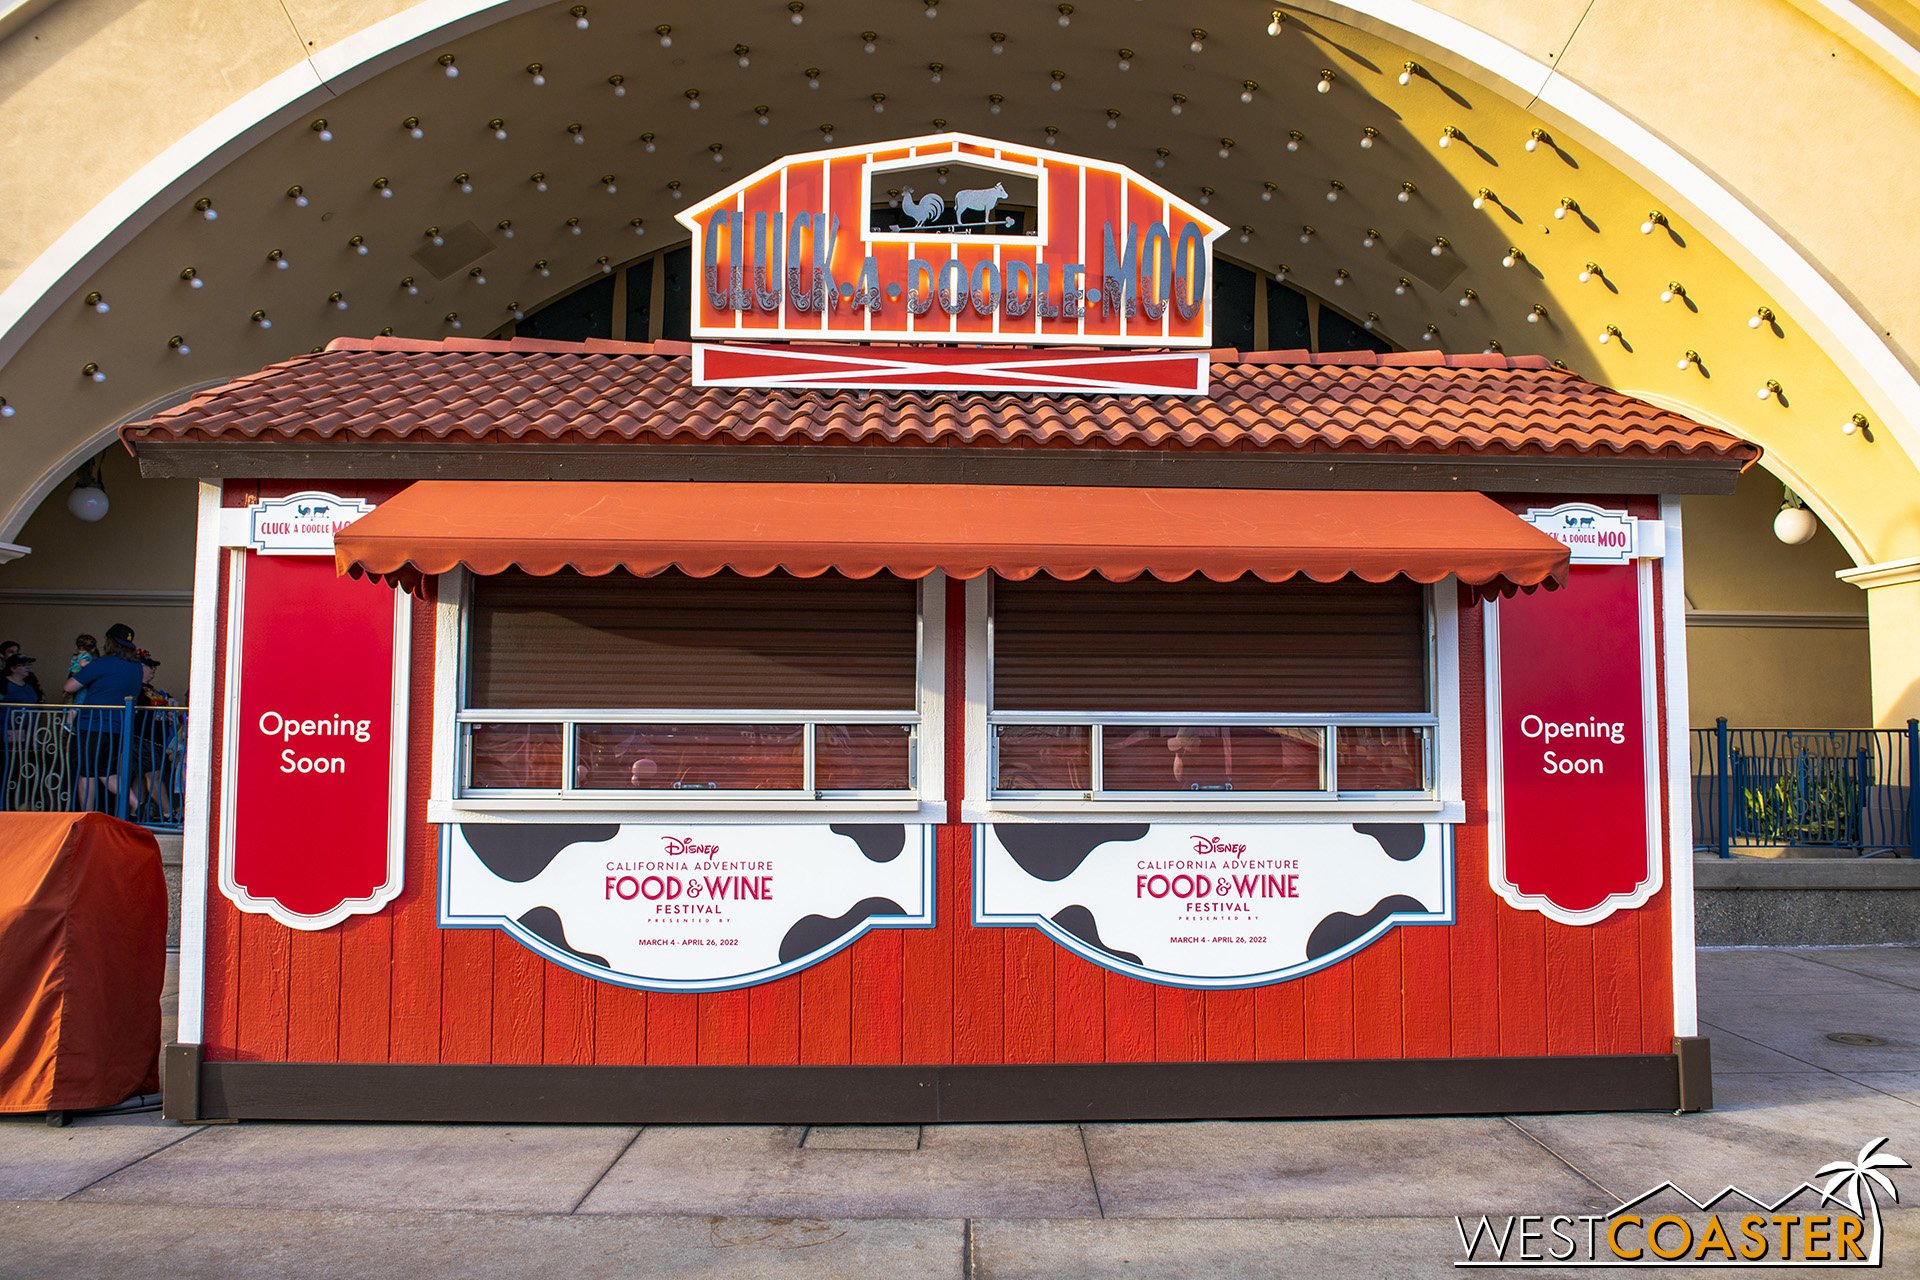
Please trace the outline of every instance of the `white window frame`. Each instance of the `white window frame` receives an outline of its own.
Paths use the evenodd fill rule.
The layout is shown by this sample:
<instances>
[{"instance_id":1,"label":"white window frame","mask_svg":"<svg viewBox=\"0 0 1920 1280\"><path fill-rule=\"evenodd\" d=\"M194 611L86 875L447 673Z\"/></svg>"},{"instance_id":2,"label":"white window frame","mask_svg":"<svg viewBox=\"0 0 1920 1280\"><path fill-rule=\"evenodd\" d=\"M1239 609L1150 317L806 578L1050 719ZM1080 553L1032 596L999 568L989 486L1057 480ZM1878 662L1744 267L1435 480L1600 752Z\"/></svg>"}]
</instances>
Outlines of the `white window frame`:
<instances>
[{"instance_id":1,"label":"white window frame","mask_svg":"<svg viewBox=\"0 0 1920 1280\"><path fill-rule=\"evenodd\" d=\"M1231 815L1240 821L1311 822L1464 822L1465 812L1461 771L1458 584L1452 576L1426 589L1430 713L1416 716L1038 712L992 712L992 585L985 575L968 583L966 599L967 668L965 793L962 822L1051 821L1066 813L1086 817L1118 814L1145 821L1191 821L1196 814ZM1429 727L1429 789L1423 793L1312 792L996 793L992 786L995 763L993 725L1022 722L1047 724L1166 725L1301 725L1330 727L1323 750L1333 751L1333 727L1391 723Z\"/></svg>"},{"instance_id":2,"label":"white window frame","mask_svg":"<svg viewBox=\"0 0 1920 1280\"><path fill-rule=\"evenodd\" d=\"M440 575L440 596L436 611L432 778L428 818L434 822L541 820L577 822L631 822L636 814L723 815L728 822L773 824L822 820L939 823L945 821L945 578L938 572L917 582L915 712L792 711L649 709L467 709L464 705L474 575L461 568ZM474 722L562 724L566 760L572 758L571 724L652 723L689 724L807 724L897 723L912 727L911 787L889 792L721 791L505 790L468 793L464 788L466 725ZM809 776L813 760L814 734L804 734Z\"/></svg>"}]
</instances>

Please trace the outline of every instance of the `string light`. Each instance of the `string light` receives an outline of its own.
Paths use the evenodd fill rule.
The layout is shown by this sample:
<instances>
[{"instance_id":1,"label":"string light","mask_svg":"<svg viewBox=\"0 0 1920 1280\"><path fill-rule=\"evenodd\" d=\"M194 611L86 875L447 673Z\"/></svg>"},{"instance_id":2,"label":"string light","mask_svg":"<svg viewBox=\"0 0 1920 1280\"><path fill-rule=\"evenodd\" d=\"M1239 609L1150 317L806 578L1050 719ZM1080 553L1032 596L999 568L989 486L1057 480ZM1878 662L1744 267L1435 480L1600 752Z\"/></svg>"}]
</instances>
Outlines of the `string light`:
<instances>
[{"instance_id":1,"label":"string light","mask_svg":"<svg viewBox=\"0 0 1920 1280\"><path fill-rule=\"evenodd\" d=\"M1319 73L1319 78L1315 88L1317 92L1323 94L1329 93L1336 78L1335 72L1330 69L1322 69Z\"/></svg>"},{"instance_id":2,"label":"string light","mask_svg":"<svg viewBox=\"0 0 1920 1280\"><path fill-rule=\"evenodd\" d=\"M656 26L655 30L661 48L670 48L672 44L672 28L670 24L663 23Z\"/></svg>"},{"instance_id":3,"label":"string light","mask_svg":"<svg viewBox=\"0 0 1920 1280\"><path fill-rule=\"evenodd\" d=\"M110 307L100 292L94 291L88 293L83 300L84 304L98 314L106 314L110 311Z\"/></svg>"},{"instance_id":4,"label":"string light","mask_svg":"<svg viewBox=\"0 0 1920 1280\"><path fill-rule=\"evenodd\" d=\"M287 197L295 203L297 207L304 208L309 206L310 202L301 185L296 184L289 187L286 193Z\"/></svg>"},{"instance_id":5,"label":"string light","mask_svg":"<svg viewBox=\"0 0 1920 1280\"><path fill-rule=\"evenodd\" d=\"M1363 129L1363 134L1358 146L1364 150L1371 150L1379 136L1378 130L1370 125Z\"/></svg>"},{"instance_id":6,"label":"string light","mask_svg":"<svg viewBox=\"0 0 1920 1280\"><path fill-rule=\"evenodd\" d=\"M1577 202L1571 197L1562 197L1553 211L1551 216L1556 220L1564 220L1570 211L1576 211L1579 207Z\"/></svg>"},{"instance_id":7,"label":"string light","mask_svg":"<svg viewBox=\"0 0 1920 1280\"><path fill-rule=\"evenodd\" d=\"M1676 366L1679 371L1686 371L1700 363L1701 357L1697 351L1690 349L1685 351L1678 361Z\"/></svg>"},{"instance_id":8,"label":"string light","mask_svg":"<svg viewBox=\"0 0 1920 1280\"><path fill-rule=\"evenodd\" d=\"M1780 398L1784 392L1782 386L1777 380L1769 379L1756 391L1756 398L1761 400L1776 399Z\"/></svg>"},{"instance_id":9,"label":"string light","mask_svg":"<svg viewBox=\"0 0 1920 1280\"><path fill-rule=\"evenodd\" d=\"M329 142L333 140L333 134L325 118L317 118L311 122L309 127L316 135L321 142Z\"/></svg>"},{"instance_id":10,"label":"string light","mask_svg":"<svg viewBox=\"0 0 1920 1280\"><path fill-rule=\"evenodd\" d=\"M1596 277L1604 278L1604 272L1599 264L1590 261L1584 264L1577 277L1578 282L1584 284L1589 282Z\"/></svg>"},{"instance_id":11,"label":"string light","mask_svg":"<svg viewBox=\"0 0 1920 1280\"><path fill-rule=\"evenodd\" d=\"M272 326L272 321L263 309L256 309L250 313L250 321L263 330L270 330Z\"/></svg>"},{"instance_id":12,"label":"string light","mask_svg":"<svg viewBox=\"0 0 1920 1280\"><path fill-rule=\"evenodd\" d=\"M176 334L168 338L167 346L179 356L191 355L191 349L182 335Z\"/></svg>"},{"instance_id":13,"label":"string light","mask_svg":"<svg viewBox=\"0 0 1920 1280\"><path fill-rule=\"evenodd\" d=\"M276 248L266 255L267 261L271 262L277 270L286 270L290 268L290 262L282 250ZM190 285L197 287L197 276L189 279ZM194 270L192 268L188 268L189 273Z\"/></svg>"},{"instance_id":14,"label":"string light","mask_svg":"<svg viewBox=\"0 0 1920 1280\"><path fill-rule=\"evenodd\" d=\"M348 304L340 290L329 293L327 301L335 310L344 311L348 309Z\"/></svg>"},{"instance_id":15,"label":"string light","mask_svg":"<svg viewBox=\"0 0 1920 1280\"><path fill-rule=\"evenodd\" d=\"M1273 9L1270 14L1270 19L1266 29L1269 37L1276 37L1280 35L1287 17L1280 9Z\"/></svg>"},{"instance_id":16,"label":"string light","mask_svg":"<svg viewBox=\"0 0 1920 1280\"><path fill-rule=\"evenodd\" d=\"M876 52L878 38L877 33L870 31L864 31L861 35L864 52L870 55Z\"/></svg>"},{"instance_id":17,"label":"string light","mask_svg":"<svg viewBox=\"0 0 1920 1280\"><path fill-rule=\"evenodd\" d=\"M194 267L188 266L180 271L180 277L191 289L199 289L205 284ZM279 251L275 250L268 258L272 261ZM276 265L280 264L276 260Z\"/></svg>"},{"instance_id":18,"label":"string light","mask_svg":"<svg viewBox=\"0 0 1920 1280\"><path fill-rule=\"evenodd\" d=\"M1402 69L1397 78L1399 85L1408 87L1416 74L1421 74L1420 65L1412 61L1407 61L1403 63Z\"/></svg>"},{"instance_id":19,"label":"string light","mask_svg":"<svg viewBox=\"0 0 1920 1280\"><path fill-rule=\"evenodd\" d=\"M589 29L589 24L586 5L574 5L569 12L574 17L576 29L583 31Z\"/></svg>"},{"instance_id":20,"label":"string light","mask_svg":"<svg viewBox=\"0 0 1920 1280\"><path fill-rule=\"evenodd\" d=\"M1659 211L1653 211L1648 214L1640 229L1643 235L1651 235L1656 226L1665 228L1669 226L1667 217Z\"/></svg>"},{"instance_id":21,"label":"string light","mask_svg":"<svg viewBox=\"0 0 1920 1280\"><path fill-rule=\"evenodd\" d=\"M1118 50L1118 56L1117 69L1122 72L1130 71L1134 54L1132 49L1124 47Z\"/></svg>"},{"instance_id":22,"label":"string light","mask_svg":"<svg viewBox=\"0 0 1920 1280\"><path fill-rule=\"evenodd\" d=\"M1776 322L1775 313L1768 307L1763 305L1758 308L1754 316L1748 319L1748 328L1758 330L1763 324L1772 325Z\"/></svg>"},{"instance_id":23,"label":"string light","mask_svg":"<svg viewBox=\"0 0 1920 1280\"><path fill-rule=\"evenodd\" d=\"M437 61L444 70L447 78L457 78L460 73L456 65L455 55L448 53L440 56Z\"/></svg>"},{"instance_id":24,"label":"string light","mask_svg":"<svg viewBox=\"0 0 1920 1280\"><path fill-rule=\"evenodd\" d=\"M80 372L83 378L97 384L106 382L106 374L97 363L90 361L83 365Z\"/></svg>"},{"instance_id":25,"label":"string light","mask_svg":"<svg viewBox=\"0 0 1920 1280\"><path fill-rule=\"evenodd\" d=\"M497 141L505 141L508 136L503 118L496 117L487 121L487 127Z\"/></svg>"},{"instance_id":26,"label":"string light","mask_svg":"<svg viewBox=\"0 0 1920 1280\"><path fill-rule=\"evenodd\" d=\"M1196 27L1190 30L1191 41L1189 47L1191 52L1197 54L1204 52L1204 43L1207 37L1207 33L1204 29Z\"/></svg>"},{"instance_id":27,"label":"string light","mask_svg":"<svg viewBox=\"0 0 1920 1280\"><path fill-rule=\"evenodd\" d=\"M401 123L401 127L408 133L409 137L415 140L424 140L424 129L418 116L407 116Z\"/></svg>"},{"instance_id":28,"label":"string light","mask_svg":"<svg viewBox=\"0 0 1920 1280\"><path fill-rule=\"evenodd\" d=\"M1403 181L1400 185L1400 189L1396 196L1397 201L1404 204L1409 203L1417 190L1417 186L1411 181Z\"/></svg>"},{"instance_id":29,"label":"string light","mask_svg":"<svg viewBox=\"0 0 1920 1280\"><path fill-rule=\"evenodd\" d=\"M1305 139L1305 135L1297 129L1288 131L1288 140L1286 144L1286 151L1297 153Z\"/></svg>"},{"instance_id":30,"label":"string light","mask_svg":"<svg viewBox=\"0 0 1920 1280\"><path fill-rule=\"evenodd\" d=\"M525 69L531 78L534 87L543 87L547 82L545 77L543 64L536 62L528 63Z\"/></svg>"},{"instance_id":31,"label":"string light","mask_svg":"<svg viewBox=\"0 0 1920 1280\"><path fill-rule=\"evenodd\" d=\"M1541 143L1550 143L1550 137L1544 129L1535 127L1531 130L1525 144L1525 150L1530 153L1535 152Z\"/></svg>"},{"instance_id":32,"label":"string light","mask_svg":"<svg viewBox=\"0 0 1920 1280\"><path fill-rule=\"evenodd\" d=\"M410 275L402 278L399 286L410 296L419 296L420 290L414 277Z\"/></svg>"},{"instance_id":33,"label":"string light","mask_svg":"<svg viewBox=\"0 0 1920 1280\"><path fill-rule=\"evenodd\" d=\"M607 82L610 86L614 97L623 99L627 93L624 83L624 76L617 73L608 77Z\"/></svg>"},{"instance_id":34,"label":"string light","mask_svg":"<svg viewBox=\"0 0 1920 1280\"><path fill-rule=\"evenodd\" d=\"M1599 344L1606 345L1615 339L1623 338L1622 332L1618 326L1609 324L1597 338Z\"/></svg>"},{"instance_id":35,"label":"string light","mask_svg":"<svg viewBox=\"0 0 1920 1280\"><path fill-rule=\"evenodd\" d=\"M1251 104L1254 99L1254 95L1258 88L1258 83L1252 80L1245 80L1239 97L1242 104Z\"/></svg>"},{"instance_id":36,"label":"string light","mask_svg":"<svg viewBox=\"0 0 1920 1280\"><path fill-rule=\"evenodd\" d=\"M736 44L733 48L738 67L746 70L750 65L750 47L744 44Z\"/></svg>"},{"instance_id":37,"label":"string light","mask_svg":"<svg viewBox=\"0 0 1920 1280\"><path fill-rule=\"evenodd\" d=\"M204 220L211 221L217 220L219 213L214 209L212 199L205 197L200 197L193 205L194 210L200 213Z\"/></svg>"},{"instance_id":38,"label":"string light","mask_svg":"<svg viewBox=\"0 0 1920 1280\"><path fill-rule=\"evenodd\" d=\"M1524 252L1516 246L1509 246L1506 253L1501 260L1501 265L1505 268L1513 268L1521 260L1525 258Z\"/></svg>"},{"instance_id":39,"label":"string light","mask_svg":"<svg viewBox=\"0 0 1920 1280\"><path fill-rule=\"evenodd\" d=\"M1536 324L1548 314L1546 310L1542 304L1534 304L1525 317L1526 321L1531 324Z\"/></svg>"},{"instance_id":40,"label":"string light","mask_svg":"<svg viewBox=\"0 0 1920 1280\"><path fill-rule=\"evenodd\" d=\"M1665 303L1671 303L1676 297L1685 298L1687 290L1679 281L1670 281L1660 295L1660 302Z\"/></svg>"}]
</instances>

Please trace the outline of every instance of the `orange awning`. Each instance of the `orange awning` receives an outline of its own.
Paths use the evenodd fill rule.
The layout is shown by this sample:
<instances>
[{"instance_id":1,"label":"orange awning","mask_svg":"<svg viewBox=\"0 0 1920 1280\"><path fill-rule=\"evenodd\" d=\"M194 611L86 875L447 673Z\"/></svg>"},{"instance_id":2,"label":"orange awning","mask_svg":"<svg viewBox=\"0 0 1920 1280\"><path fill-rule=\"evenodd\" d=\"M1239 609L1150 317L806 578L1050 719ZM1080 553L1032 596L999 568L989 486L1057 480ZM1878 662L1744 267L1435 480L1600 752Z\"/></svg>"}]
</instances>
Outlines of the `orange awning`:
<instances>
[{"instance_id":1,"label":"orange awning","mask_svg":"<svg viewBox=\"0 0 1920 1280\"><path fill-rule=\"evenodd\" d=\"M569 570L595 576L621 569L644 577L674 568L696 577L720 573L923 577L937 570L964 579L990 572L1017 580L1034 576L1183 579L1198 574L1223 582L1237 577L1440 581L1450 575L1488 595L1563 583L1569 565L1567 548L1478 493L1259 490L973 485L503 481L420 481L336 535L336 559L341 572L415 586L421 578L462 566L482 575L518 569L541 576Z\"/></svg>"}]
</instances>

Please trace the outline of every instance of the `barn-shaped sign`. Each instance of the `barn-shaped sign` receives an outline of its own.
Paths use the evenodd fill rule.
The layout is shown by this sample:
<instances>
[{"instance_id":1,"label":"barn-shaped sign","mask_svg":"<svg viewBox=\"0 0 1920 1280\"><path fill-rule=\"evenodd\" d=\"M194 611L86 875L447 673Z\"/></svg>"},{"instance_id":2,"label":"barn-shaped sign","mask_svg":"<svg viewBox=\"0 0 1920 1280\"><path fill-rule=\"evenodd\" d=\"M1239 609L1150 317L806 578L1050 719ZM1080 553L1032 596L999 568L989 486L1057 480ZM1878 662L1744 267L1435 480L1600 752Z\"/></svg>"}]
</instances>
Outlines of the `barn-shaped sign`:
<instances>
[{"instance_id":1,"label":"barn-shaped sign","mask_svg":"<svg viewBox=\"0 0 1920 1280\"><path fill-rule=\"evenodd\" d=\"M700 277L691 295L695 339L976 344L1204 350L1210 346L1211 245L1225 228L1194 206L1121 165L957 133L796 154L762 168L677 216L689 230ZM1022 366L1042 388L1061 385L1038 357ZM820 386L819 370L793 365L790 351L782 371ZM707 352L712 374L722 374L716 352Z\"/></svg>"}]
</instances>

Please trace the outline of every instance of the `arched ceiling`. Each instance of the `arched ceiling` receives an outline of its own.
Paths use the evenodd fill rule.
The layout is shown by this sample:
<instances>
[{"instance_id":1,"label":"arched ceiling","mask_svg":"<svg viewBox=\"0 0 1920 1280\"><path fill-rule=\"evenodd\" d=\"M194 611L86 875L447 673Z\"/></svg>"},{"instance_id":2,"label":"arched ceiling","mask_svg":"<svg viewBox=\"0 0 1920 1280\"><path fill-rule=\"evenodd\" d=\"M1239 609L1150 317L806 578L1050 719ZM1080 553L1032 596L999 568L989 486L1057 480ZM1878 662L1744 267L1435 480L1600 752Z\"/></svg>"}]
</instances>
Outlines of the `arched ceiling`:
<instances>
[{"instance_id":1,"label":"arched ceiling","mask_svg":"<svg viewBox=\"0 0 1920 1280\"><path fill-rule=\"evenodd\" d=\"M183 389L242 374L345 333L482 336L605 269L684 238L671 216L688 202L789 151L856 143L952 128L1121 161L1196 199L1233 226L1221 250L1286 276L1408 348L1545 353L1588 375L1762 441L1772 467L1808 495L1858 560L1920 554L1914 459L1793 311L1671 205L1610 162L1608 142L1530 113L1503 90L1367 30L1294 9L1271 37L1268 6L1223 1L1034 3L808 0L765 0L726 5L661 2L589 6L582 29L570 3L538 7L425 44L336 97L306 107L144 213L145 226L88 267L0 368L13 466L0 485L0 539L118 422ZM1854 413L1868 416L1866 432L1842 433Z\"/></svg>"}]
</instances>

